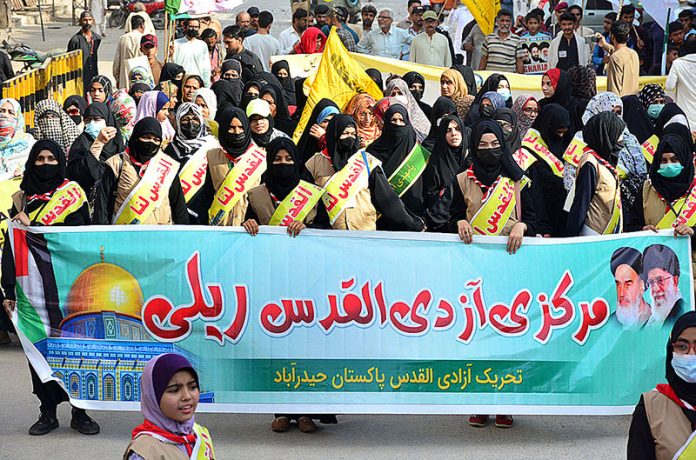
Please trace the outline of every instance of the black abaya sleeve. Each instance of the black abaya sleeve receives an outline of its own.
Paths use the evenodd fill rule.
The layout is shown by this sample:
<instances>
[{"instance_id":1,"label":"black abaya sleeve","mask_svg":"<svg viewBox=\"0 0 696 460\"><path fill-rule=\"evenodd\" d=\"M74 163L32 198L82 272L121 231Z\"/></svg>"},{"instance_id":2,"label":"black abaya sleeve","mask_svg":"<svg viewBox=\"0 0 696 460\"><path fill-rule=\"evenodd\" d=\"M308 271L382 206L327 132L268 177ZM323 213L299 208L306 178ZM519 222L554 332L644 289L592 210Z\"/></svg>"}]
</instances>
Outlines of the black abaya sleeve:
<instances>
[{"instance_id":1,"label":"black abaya sleeve","mask_svg":"<svg viewBox=\"0 0 696 460\"><path fill-rule=\"evenodd\" d=\"M593 165L588 163L581 168L576 179L575 192L573 203L568 216L566 235L570 237L580 235L588 213L590 201L591 201L596 189L597 175L596 169Z\"/></svg>"},{"instance_id":2,"label":"black abaya sleeve","mask_svg":"<svg viewBox=\"0 0 696 460\"><path fill-rule=\"evenodd\" d=\"M643 206L643 201L642 186L636 194L632 207L625 207L624 222L624 232L632 232L641 231L645 225L645 220Z\"/></svg>"},{"instance_id":3,"label":"black abaya sleeve","mask_svg":"<svg viewBox=\"0 0 696 460\"><path fill-rule=\"evenodd\" d=\"M196 213L198 217L198 225L209 225L208 212L214 199L215 193L209 169L208 169L204 183L198 193L196 194L194 202L192 204L192 211Z\"/></svg>"},{"instance_id":4,"label":"black abaya sleeve","mask_svg":"<svg viewBox=\"0 0 696 460\"><path fill-rule=\"evenodd\" d=\"M656 460L655 444L650 426L646 414L643 396L641 395L639 402L634 411L629 431L627 450L627 458L631 460Z\"/></svg>"},{"instance_id":5,"label":"black abaya sleeve","mask_svg":"<svg viewBox=\"0 0 696 460\"><path fill-rule=\"evenodd\" d=\"M9 241L8 231L4 230L4 241L5 241L2 252L1 277L0 283L4 294L4 299L9 300L16 300L15 289L16 282L14 261L11 248L11 245Z\"/></svg>"},{"instance_id":6,"label":"black abaya sleeve","mask_svg":"<svg viewBox=\"0 0 696 460\"><path fill-rule=\"evenodd\" d=\"M79 149L71 150L67 168L67 178L77 182L89 196L91 191L94 186L101 178L106 168L106 164L94 157L89 150Z\"/></svg>"},{"instance_id":7,"label":"black abaya sleeve","mask_svg":"<svg viewBox=\"0 0 696 460\"><path fill-rule=\"evenodd\" d=\"M521 222L525 223L527 228L524 233L525 236L536 236L537 232L536 211L535 212L536 206L534 194L530 186L523 188L520 194L521 204Z\"/></svg>"},{"instance_id":8,"label":"black abaya sleeve","mask_svg":"<svg viewBox=\"0 0 696 460\"><path fill-rule=\"evenodd\" d=\"M389 230L398 231L404 230L418 232L424 230L425 225L423 221L408 210L389 183L384 173L381 168L374 169L369 178L369 188L373 205L386 221Z\"/></svg>"},{"instance_id":9,"label":"black abaya sleeve","mask_svg":"<svg viewBox=\"0 0 696 460\"><path fill-rule=\"evenodd\" d=\"M94 207L94 211L92 219L92 223L96 225L110 225L113 219L115 202L114 197L114 189L117 185L117 179L112 168L105 168L99 185L95 192Z\"/></svg>"},{"instance_id":10,"label":"black abaya sleeve","mask_svg":"<svg viewBox=\"0 0 696 460\"><path fill-rule=\"evenodd\" d=\"M177 177L176 177L169 189L169 199L171 210L173 224L178 225L186 225L190 223L190 219L185 199L181 188L181 184Z\"/></svg>"}]
</instances>

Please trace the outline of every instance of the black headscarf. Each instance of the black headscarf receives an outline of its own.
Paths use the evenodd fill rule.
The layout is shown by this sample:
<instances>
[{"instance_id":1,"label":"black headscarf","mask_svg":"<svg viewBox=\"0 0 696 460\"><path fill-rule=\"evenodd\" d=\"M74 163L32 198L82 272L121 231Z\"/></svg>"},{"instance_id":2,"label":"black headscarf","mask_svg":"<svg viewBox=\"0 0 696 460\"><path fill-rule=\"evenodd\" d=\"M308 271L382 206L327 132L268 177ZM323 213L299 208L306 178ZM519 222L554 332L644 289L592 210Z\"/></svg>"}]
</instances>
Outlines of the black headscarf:
<instances>
[{"instance_id":1,"label":"black headscarf","mask_svg":"<svg viewBox=\"0 0 696 460\"><path fill-rule=\"evenodd\" d=\"M503 121L507 122L512 126L512 130L509 134L504 131L505 141L510 152L514 152L520 148L521 144L521 138L517 122L517 117L515 113L512 109L505 107L497 110L494 115L494 119L498 122Z\"/></svg>"},{"instance_id":2,"label":"black headscarf","mask_svg":"<svg viewBox=\"0 0 696 460\"><path fill-rule=\"evenodd\" d=\"M544 98L538 101L540 108L548 104L555 103L559 104L568 110L571 120L571 131L574 133L582 129L583 124L581 116L584 110L580 111L578 107L578 101L572 94L572 86L570 76L566 71L558 69L552 69L550 72L558 70L559 74L554 93L550 98Z\"/></svg>"},{"instance_id":3,"label":"black headscarf","mask_svg":"<svg viewBox=\"0 0 696 460\"><path fill-rule=\"evenodd\" d=\"M468 146L468 139L467 130L462 121L455 113L442 118L438 127L437 138L430 158L426 169L423 175L424 188L427 196L435 195L449 186L459 172L464 168ZM452 121L456 122L462 134L462 142L459 147L453 147L448 144L446 140L446 136L449 126Z\"/></svg>"},{"instance_id":4,"label":"black headscarf","mask_svg":"<svg viewBox=\"0 0 696 460\"><path fill-rule=\"evenodd\" d=\"M146 155L140 150L139 146L141 142L139 138L144 135L153 135L157 137L161 140L163 135L161 123L155 117L145 117L136 123L128 143L129 151L130 155L136 160L141 163L145 163L153 157ZM136 165L135 165L136 169L140 168Z\"/></svg>"},{"instance_id":5,"label":"black headscarf","mask_svg":"<svg viewBox=\"0 0 696 460\"><path fill-rule=\"evenodd\" d=\"M259 98L266 94L272 95L276 108L276 114L273 118L275 127L289 136L292 136L297 126L297 122L291 119L285 98L284 98L282 89L278 86L272 83L269 83L260 90Z\"/></svg>"},{"instance_id":6,"label":"black headscarf","mask_svg":"<svg viewBox=\"0 0 696 460\"><path fill-rule=\"evenodd\" d=\"M228 107L227 109L217 112L216 120L219 125L219 129L218 133L220 143L224 150L230 155L235 158L239 157L247 151L252 141L250 128L248 119L245 113L242 109L235 107ZM244 132L240 138L235 138L234 134L228 133L232 120L236 118L241 122Z\"/></svg>"},{"instance_id":7,"label":"black headscarf","mask_svg":"<svg viewBox=\"0 0 696 460\"><path fill-rule=\"evenodd\" d=\"M281 60L274 63L271 68L271 72L279 81L284 91L285 98L288 105L296 105L296 100L295 93L296 95L295 82L291 75L289 65L286 60ZM282 78L278 76L278 72L284 68L289 76Z\"/></svg>"},{"instance_id":8,"label":"black headscarf","mask_svg":"<svg viewBox=\"0 0 696 460\"><path fill-rule=\"evenodd\" d=\"M307 96L304 92L304 84L307 78L297 78L294 83L295 90L296 110L293 118L299 120L305 107L307 100Z\"/></svg>"},{"instance_id":9,"label":"black headscarf","mask_svg":"<svg viewBox=\"0 0 696 460\"><path fill-rule=\"evenodd\" d=\"M128 93L135 101L137 104L142 96L143 95L136 97L136 94L139 92L143 93L151 90L150 86L145 83L134 83L129 90Z\"/></svg>"},{"instance_id":10,"label":"black headscarf","mask_svg":"<svg viewBox=\"0 0 696 460\"><path fill-rule=\"evenodd\" d=\"M619 144L618 140L622 135L626 125L616 113L612 112L602 112L589 119L583 130L583 138L586 144L599 156L613 165L617 165L619 151L623 148L623 144Z\"/></svg>"},{"instance_id":11,"label":"black headscarf","mask_svg":"<svg viewBox=\"0 0 696 460\"><path fill-rule=\"evenodd\" d=\"M297 186L301 178L301 165L299 161L295 144L289 138L283 137L278 137L269 143L267 149L267 170L263 175L262 180L271 193L279 200L285 199L290 192ZM281 169L280 165L274 165L273 163L277 155L280 150L286 150L290 155L294 163L292 166L292 174L285 175Z\"/></svg>"},{"instance_id":12,"label":"black headscarf","mask_svg":"<svg viewBox=\"0 0 696 460\"><path fill-rule=\"evenodd\" d=\"M679 136L688 146L690 152L696 152L696 149L690 129L682 123L671 123L664 128L662 132L662 137L666 136L670 134Z\"/></svg>"},{"instance_id":13,"label":"black headscarf","mask_svg":"<svg viewBox=\"0 0 696 460\"><path fill-rule=\"evenodd\" d=\"M691 327L696 327L696 312L691 311L684 314L677 319L674 325L667 344L666 361L666 377L667 381L678 397L692 405L696 405L696 384L687 382L682 379L677 375L672 366L673 352L672 344L676 341L683 331Z\"/></svg>"},{"instance_id":14,"label":"black headscarf","mask_svg":"<svg viewBox=\"0 0 696 460\"><path fill-rule=\"evenodd\" d=\"M317 102L313 109L306 126L297 144L298 146L298 152L303 164L304 164L316 153L320 150L317 144L317 141L309 132L312 125L315 124L319 115L326 107L331 106L338 107L334 102L329 99L323 98Z\"/></svg>"},{"instance_id":15,"label":"black headscarf","mask_svg":"<svg viewBox=\"0 0 696 460\"><path fill-rule=\"evenodd\" d=\"M94 102L86 108L84 115L85 119L91 117L97 117L105 120L106 126L116 128L116 136L105 144L99 157L101 161L105 161L112 156L121 152L125 149L125 144L119 128L114 116L105 103ZM75 153L79 151L91 156L90 149L95 139L90 136L87 132L83 132L77 138L70 148L71 156Z\"/></svg>"},{"instance_id":16,"label":"black headscarf","mask_svg":"<svg viewBox=\"0 0 696 460\"><path fill-rule=\"evenodd\" d=\"M161 72L159 81L161 82L170 81L180 88L182 83L181 79L176 79L176 76L180 74L185 74L185 70L183 66L171 62L167 62L163 67Z\"/></svg>"},{"instance_id":17,"label":"black headscarf","mask_svg":"<svg viewBox=\"0 0 696 460\"><path fill-rule=\"evenodd\" d=\"M78 108L80 115L79 119L73 119L76 125L82 123L86 108L87 108L87 104L85 100L82 96L74 95L68 97L65 101L63 105L63 109L66 113L69 108L74 106Z\"/></svg>"},{"instance_id":18,"label":"black headscarf","mask_svg":"<svg viewBox=\"0 0 696 460\"><path fill-rule=\"evenodd\" d=\"M229 80L221 79L214 83L211 88L215 95L218 103L218 110L223 110L228 107L235 107L240 106L243 88L240 80Z\"/></svg>"},{"instance_id":19,"label":"black headscarf","mask_svg":"<svg viewBox=\"0 0 696 460\"><path fill-rule=\"evenodd\" d=\"M447 115L453 114L457 114L456 106L451 99L440 95L434 104L429 119L431 127L427 137L421 142L421 146L432 153L438 136L438 128L440 119Z\"/></svg>"},{"instance_id":20,"label":"black headscarf","mask_svg":"<svg viewBox=\"0 0 696 460\"><path fill-rule=\"evenodd\" d=\"M467 86L468 91L468 95L476 97L478 93L476 83L476 78L474 73L471 67L459 64L455 65L451 67L456 70L461 74L465 81ZM496 88L497 91L497 85Z\"/></svg>"},{"instance_id":21,"label":"black headscarf","mask_svg":"<svg viewBox=\"0 0 696 460\"><path fill-rule=\"evenodd\" d=\"M654 132L660 139L664 134L665 127L675 116L681 115L686 118L685 112L675 103L669 103L665 105L660 114L655 122L655 128ZM677 123L684 124L679 122L672 122Z\"/></svg>"},{"instance_id":22,"label":"black headscarf","mask_svg":"<svg viewBox=\"0 0 696 460\"><path fill-rule=\"evenodd\" d=\"M50 139L38 140L32 147L27 160L23 177L19 188L28 195L34 195L47 193L52 191L59 187L65 179L66 175L67 163L65 154L62 148L54 141ZM35 163L39 154L42 150L49 150L58 162L58 165L48 165L36 166ZM55 172L49 177L45 177L46 174L39 173L39 168L43 168L44 172Z\"/></svg>"},{"instance_id":23,"label":"black headscarf","mask_svg":"<svg viewBox=\"0 0 696 460\"><path fill-rule=\"evenodd\" d=\"M348 160L360 147L359 140L357 137L357 125L354 119L350 115L342 114L337 114L332 118L327 127L326 137L327 149L332 161L335 170L339 171L346 165ZM340 137L348 126L353 126L356 130L356 137L350 146L344 145L339 142Z\"/></svg>"},{"instance_id":24,"label":"black headscarf","mask_svg":"<svg viewBox=\"0 0 696 460\"><path fill-rule=\"evenodd\" d=\"M486 186L491 186L498 177L502 175L511 179L514 181L518 181L524 177L524 172L516 163L506 145L503 132L498 123L492 120L481 120L473 127L472 134L472 142L470 148L471 153L470 157L474 173L477 179ZM491 133L495 135L501 145L502 155L499 162L495 165L485 165L481 163L478 154L478 146L483 134Z\"/></svg>"},{"instance_id":25,"label":"black headscarf","mask_svg":"<svg viewBox=\"0 0 696 460\"><path fill-rule=\"evenodd\" d=\"M641 144L654 134L654 127L652 122L648 116L645 108L641 103L638 97L634 95L630 95L622 97L623 107L622 117L627 125L628 129L637 139Z\"/></svg>"},{"instance_id":26,"label":"black headscarf","mask_svg":"<svg viewBox=\"0 0 696 460\"><path fill-rule=\"evenodd\" d=\"M420 73L413 71L405 73L402 78L410 90L411 85L415 83L421 83L424 92L426 86L425 79ZM415 99L418 105L425 115L430 118L432 110L431 106L423 101L422 98L422 93L420 98Z\"/></svg>"},{"instance_id":27,"label":"black headscarf","mask_svg":"<svg viewBox=\"0 0 696 460\"><path fill-rule=\"evenodd\" d=\"M652 185L662 197L671 202L681 197L689 191L694 179L694 166L692 158L692 154L687 144L682 137L674 134L667 134L660 140L649 171L649 177ZM660 166L662 155L666 152L673 152L681 164L684 168L679 175L673 178L667 178L662 176L658 173Z\"/></svg>"},{"instance_id":28,"label":"black headscarf","mask_svg":"<svg viewBox=\"0 0 696 460\"><path fill-rule=\"evenodd\" d=\"M504 74L493 73L485 80L473 103L475 105L480 105L482 99L484 94L488 92L497 92L500 81L504 80L509 82L507 78ZM505 102L506 102L506 107L511 108L512 106L512 98L508 98ZM469 86L467 82L467 87Z\"/></svg>"},{"instance_id":29,"label":"black headscarf","mask_svg":"<svg viewBox=\"0 0 696 460\"><path fill-rule=\"evenodd\" d=\"M570 131L571 122L568 110L558 104L552 103L544 106L533 123L532 128L538 130L542 139L546 144L549 149L557 158L561 159L565 151L572 139L574 133ZM557 136L556 131L563 128L567 128L570 130L563 136Z\"/></svg>"},{"instance_id":30,"label":"black headscarf","mask_svg":"<svg viewBox=\"0 0 696 460\"><path fill-rule=\"evenodd\" d=\"M239 107L245 111L247 106L253 99L259 98L248 95L247 96L247 92L250 87L254 87L258 88L260 95L260 91L263 86L259 81L253 80L245 84L242 92L241 99Z\"/></svg>"},{"instance_id":31,"label":"black headscarf","mask_svg":"<svg viewBox=\"0 0 696 460\"><path fill-rule=\"evenodd\" d=\"M394 104L385 112L384 119L384 126L380 137L368 146L366 150L377 158L382 162L382 167L387 177L390 177L411 151L416 143L416 133L410 123L407 109L402 104ZM407 126L398 126L393 124L391 119L397 113L401 114Z\"/></svg>"},{"instance_id":32,"label":"black headscarf","mask_svg":"<svg viewBox=\"0 0 696 460\"><path fill-rule=\"evenodd\" d=\"M384 92L384 85L382 76L381 72L377 69L373 68L370 68L365 70L366 74L374 81L382 92Z\"/></svg>"}]
</instances>

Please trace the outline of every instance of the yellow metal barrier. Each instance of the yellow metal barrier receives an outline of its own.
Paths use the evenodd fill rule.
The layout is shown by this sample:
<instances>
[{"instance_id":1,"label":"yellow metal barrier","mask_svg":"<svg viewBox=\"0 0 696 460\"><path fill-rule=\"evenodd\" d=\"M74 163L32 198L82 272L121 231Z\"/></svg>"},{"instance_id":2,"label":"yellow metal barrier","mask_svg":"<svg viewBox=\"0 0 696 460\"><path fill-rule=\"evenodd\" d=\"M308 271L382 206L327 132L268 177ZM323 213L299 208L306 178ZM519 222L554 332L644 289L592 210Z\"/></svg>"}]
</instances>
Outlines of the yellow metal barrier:
<instances>
[{"instance_id":1,"label":"yellow metal barrier","mask_svg":"<svg viewBox=\"0 0 696 460\"><path fill-rule=\"evenodd\" d=\"M54 99L62 104L70 95L83 95L83 83L82 74L83 68L81 51L77 50L51 58L41 68L35 69L6 81L2 85L2 91L3 97L16 99L22 108L27 127L34 127L34 116L35 108L39 101L49 98Z\"/></svg>"}]
</instances>

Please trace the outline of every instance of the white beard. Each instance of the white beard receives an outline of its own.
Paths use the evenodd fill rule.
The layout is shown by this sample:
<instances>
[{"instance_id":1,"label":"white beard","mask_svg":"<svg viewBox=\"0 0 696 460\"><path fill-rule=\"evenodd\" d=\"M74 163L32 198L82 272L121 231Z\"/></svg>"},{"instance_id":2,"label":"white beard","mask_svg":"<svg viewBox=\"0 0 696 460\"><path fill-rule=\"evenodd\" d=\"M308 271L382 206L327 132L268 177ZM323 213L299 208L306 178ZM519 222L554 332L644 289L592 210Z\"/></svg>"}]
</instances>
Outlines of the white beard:
<instances>
[{"instance_id":1,"label":"white beard","mask_svg":"<svg viewBox=\"0 0 696 460\"><path fill-rule=\"evenodd\" d=\"M649 317L649 313L645 314L641 314L642 298L638 297L631 305L626 307L618 306L616 310L616 318L624 327L624 329L635 329L643 325Z\"/></svg>"},{"instance_id":2,"label":"white beard","mask_svg":"<svg viewBox=\"0 0 696 460\"><path fill-rule=\"evenodd\" d=\"M653 304L651 306L652 315L650 319L651 323L655 322L659 324L663 323L669 315L677 301L682 298L681 294L675 286L671 285L668 289L665 290L665 295L664 300L658 300L660 301L653 300Z\"/></svg>"}]
</instances>

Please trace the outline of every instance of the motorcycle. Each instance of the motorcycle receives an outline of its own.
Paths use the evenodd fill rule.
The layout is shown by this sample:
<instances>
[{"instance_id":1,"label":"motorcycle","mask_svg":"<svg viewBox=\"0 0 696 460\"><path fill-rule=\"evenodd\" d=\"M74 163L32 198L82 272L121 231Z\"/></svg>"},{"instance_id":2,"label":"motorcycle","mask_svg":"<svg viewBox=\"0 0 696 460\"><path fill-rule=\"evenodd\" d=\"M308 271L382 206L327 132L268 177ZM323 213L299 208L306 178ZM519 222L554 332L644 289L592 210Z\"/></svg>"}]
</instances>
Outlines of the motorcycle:
<instances>
[{"instance_id":1,"label":"motorcycle","mask_svg":"<svg viewBox=\"0 0 696 460\"><path fill-rule=\"evenodd\" d=\"M145 11L150 17L156 30L164 30L165 24L165 2L162 0L141 0L145 7ZM134 7L137 0L120 0L120 4L119 8L111 13L108 20L108 26L111 28L123 28L130 13L134 12Z\"/></svg>"},{"instance_id":2,"label":"motorcycle","mask_svg":"<svg viewBox=\"0 0 696 460\"><path fill-rule=\"evenodd\" d=\"M3 39L2 45L0 48L7 53L12 61L19 62L23 64L22 68L15 73L22 74L41 67L49 58L55 57L65 53L64 49L56 49L46 52L37 51L22 43L12 44Z\"/></svg>"}]
</instances>

